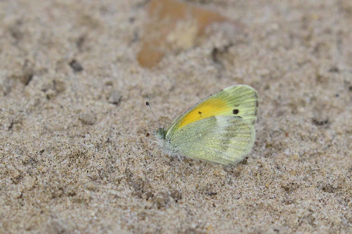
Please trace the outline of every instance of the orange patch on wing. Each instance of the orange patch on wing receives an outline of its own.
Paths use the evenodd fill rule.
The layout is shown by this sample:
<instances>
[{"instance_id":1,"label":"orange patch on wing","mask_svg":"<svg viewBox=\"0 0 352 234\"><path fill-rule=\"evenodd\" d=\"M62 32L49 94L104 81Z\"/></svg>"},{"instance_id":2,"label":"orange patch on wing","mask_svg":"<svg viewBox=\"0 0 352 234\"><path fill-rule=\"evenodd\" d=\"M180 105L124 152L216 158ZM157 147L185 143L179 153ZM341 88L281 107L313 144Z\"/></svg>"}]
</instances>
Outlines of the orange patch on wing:
<instances>
[{"instance_id":1,"label":"orange patch on wing","mask_svg":"<svg viewBox=\"0 0 352 234\"><path fill-rule=\"evenodd\" d=\"M200 104L187 114L180 120L181 122L178 127L178 129L179 129L193 122L203 119L219 115L225 115L229 113L229 110L231 113L231 106L228 105L228 103L220 99L213 98L208 100L203 103Z\"/></svg>"}]
</instances>

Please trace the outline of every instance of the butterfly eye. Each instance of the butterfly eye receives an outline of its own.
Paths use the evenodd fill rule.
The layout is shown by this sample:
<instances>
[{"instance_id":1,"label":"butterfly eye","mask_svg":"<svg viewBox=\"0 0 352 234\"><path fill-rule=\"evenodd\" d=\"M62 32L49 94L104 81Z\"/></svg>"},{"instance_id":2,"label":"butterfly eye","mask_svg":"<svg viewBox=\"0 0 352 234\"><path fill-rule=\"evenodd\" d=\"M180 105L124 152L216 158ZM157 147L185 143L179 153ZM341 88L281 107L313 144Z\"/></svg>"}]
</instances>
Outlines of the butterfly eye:
<instances>
[{"instance_id":1,"label":"butterfly eye","mask_svg":"<svg viewBox=\"0 0 352 234\"><path fill-rule=\"evenodd\" d=\"M239 111L238 109L234 109L233 112L234 115L236 115L240 112Z\"/></svg>"}]
</instances>

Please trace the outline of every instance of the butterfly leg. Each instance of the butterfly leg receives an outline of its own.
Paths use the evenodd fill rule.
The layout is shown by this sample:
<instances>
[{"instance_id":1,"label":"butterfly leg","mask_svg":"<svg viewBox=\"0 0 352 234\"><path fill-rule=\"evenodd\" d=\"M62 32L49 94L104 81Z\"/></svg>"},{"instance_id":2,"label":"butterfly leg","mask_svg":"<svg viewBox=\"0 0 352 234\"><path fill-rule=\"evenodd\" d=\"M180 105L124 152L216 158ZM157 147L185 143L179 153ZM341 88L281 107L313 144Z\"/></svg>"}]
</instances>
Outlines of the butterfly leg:
<instances>
[{"instance_id":1,"label":"butterfly leg","mask_svg":"<svg viewBox=\"0 0 352 234\"><path fill-rule=\"evenodd\" d=\"M154 151L152 155L153 155L154 158L155 156L155 155L160 148L158 146Z\"/></svg>"},{"instance_id":2,"label":"butterfly leg","mask_svg":"<svg viewBox=\"0 0 352 234\"><path fill-rule=\"evenodd\" d=\"M182 159L181 158L181 157L178 153L177 156L179 160L182 164L184 164Z\"/></svg>"}]
</instances>

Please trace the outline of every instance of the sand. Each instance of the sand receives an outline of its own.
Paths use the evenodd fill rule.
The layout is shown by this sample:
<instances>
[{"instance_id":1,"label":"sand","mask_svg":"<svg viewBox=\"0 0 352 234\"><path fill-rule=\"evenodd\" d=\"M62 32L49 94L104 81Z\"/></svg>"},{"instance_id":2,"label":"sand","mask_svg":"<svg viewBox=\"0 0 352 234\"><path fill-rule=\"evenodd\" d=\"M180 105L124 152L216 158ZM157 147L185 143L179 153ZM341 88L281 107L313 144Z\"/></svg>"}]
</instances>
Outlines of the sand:
<instances>
[{"instance_id":1,"label":"sand","mask_svg":"<svg viewBox=\"0 0 352 234\"><path fill-rule=\"evenodd\" d=\"M71 0L49 1L4 0L0 2L0 233L293 233L352 233L352 2L348 0L302 1L296 0L242 1L232 0L188 1L198 6L215 11L244 25L245 31L229 39L222 32L214 33L197 46L165 56L159 64L152 69L142 68L136 60L146 18L146 0L132 0L76 1ZM157 151L151 133L158 127L144 103L148 100L162 125L167 126L176 117L203 98L226 87L236 84L247 84L259 91L259 106L256 141L251 154L240 164L229 167L186 159L182 161Z\"/></svg>"}]
</instances>

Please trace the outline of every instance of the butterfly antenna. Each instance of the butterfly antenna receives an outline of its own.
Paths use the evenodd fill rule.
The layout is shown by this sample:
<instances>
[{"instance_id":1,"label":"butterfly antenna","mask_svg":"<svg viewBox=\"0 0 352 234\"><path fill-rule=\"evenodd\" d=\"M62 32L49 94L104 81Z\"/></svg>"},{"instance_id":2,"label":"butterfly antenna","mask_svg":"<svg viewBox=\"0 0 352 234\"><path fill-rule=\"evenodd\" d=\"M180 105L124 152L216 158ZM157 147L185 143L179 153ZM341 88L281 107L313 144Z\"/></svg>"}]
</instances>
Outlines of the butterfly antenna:
<instances>
[{"instance_id":1,"label":"butterfly antenna","mask_svg":"<svg viewBox=\"0 0 352 234\"><path fill-rule=\"evenodd\" d=\"M146 102L146 104L149 108L153 116L159 127L160 129L161 127L161 126L157 120L153 112L149 103L150 102Z\"/></svg>"}]
</instances>

